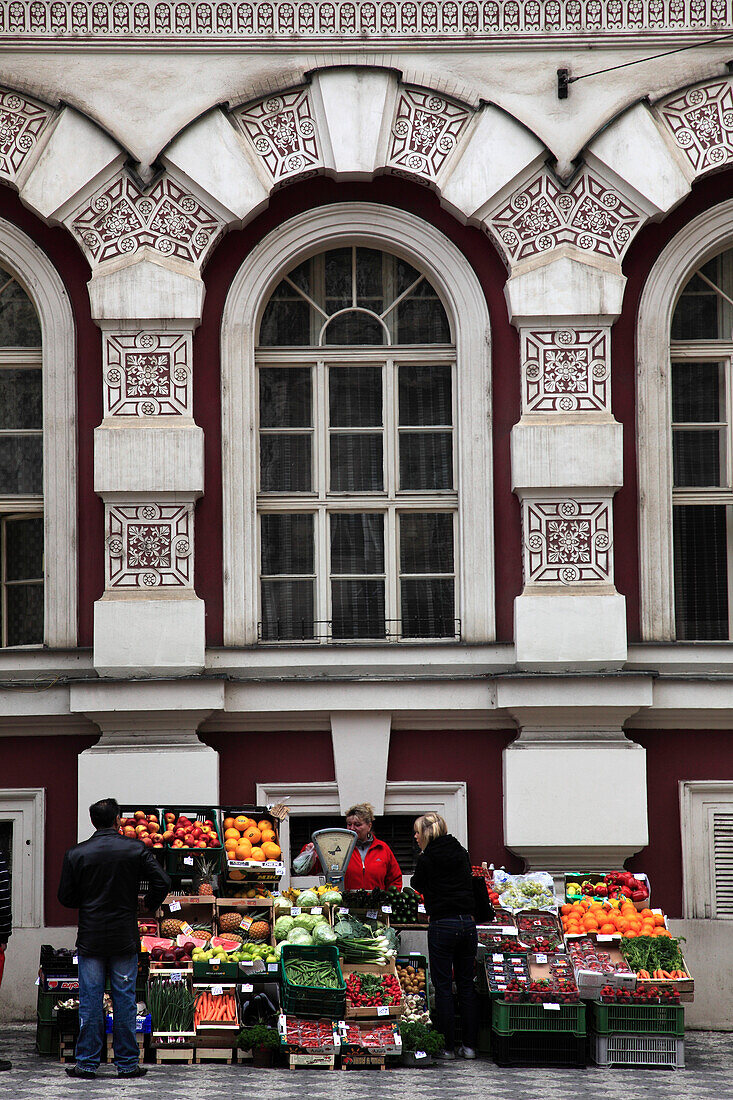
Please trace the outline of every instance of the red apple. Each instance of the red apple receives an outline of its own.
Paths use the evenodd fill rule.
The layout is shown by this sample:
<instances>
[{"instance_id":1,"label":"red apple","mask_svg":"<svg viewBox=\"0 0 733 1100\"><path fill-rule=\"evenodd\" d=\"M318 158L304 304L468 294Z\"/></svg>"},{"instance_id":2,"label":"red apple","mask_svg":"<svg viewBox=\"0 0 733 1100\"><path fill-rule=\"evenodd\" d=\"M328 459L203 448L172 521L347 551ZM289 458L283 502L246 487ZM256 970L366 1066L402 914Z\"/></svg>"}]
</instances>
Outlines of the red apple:
<instances>
[{"instance_id":1,"label":"red apple","mask_svg":"<svg viewBox=\"0 0 733 1100\"><path fill-rule=\"evenodd\" d=\"M126 826L123 831L124 835L129 838L135 838L136 834L136 830L131 826Z\"/></svg>"},{"instance_id":2,"label":"red apple","mask_svg":"<svg viewBox=\"0 0 733 1100\"><path fill-rule=\"evenodd\" d=\"M153 840L147 833L145 836L140 838L144 844L148 847L153 847Z\"/></svg>"},{"instance_id":3,"label":"red apple","mask_svg":"<svg viewBox=\"0 0 733 1100\"><path fill-rule=\"evenodd\" d=\"M162 839L165 841L172 841L175 835L173 829L167 829L162 835Z\"/></svg>"},{"instance_id":4,"label":"red apple","mask_svg":"<svg viewBox=\"0 0 733 1100\"><path fill-rule=\"evenodd\" d=\"M165 821L171 823L175 822L175 814L169 812L165 814Z\"/></svg>"},{"instance_id":5,"label":"red apple","mask_svg":"<svg viewBox=\"0 0 733 1100\"><path fill-rule=\"evenodd\" d=\"M151 835L153 835L159 832L159 826L157 822L152 822L148 824L148 830Z\"/></svg>"}]
</instances>

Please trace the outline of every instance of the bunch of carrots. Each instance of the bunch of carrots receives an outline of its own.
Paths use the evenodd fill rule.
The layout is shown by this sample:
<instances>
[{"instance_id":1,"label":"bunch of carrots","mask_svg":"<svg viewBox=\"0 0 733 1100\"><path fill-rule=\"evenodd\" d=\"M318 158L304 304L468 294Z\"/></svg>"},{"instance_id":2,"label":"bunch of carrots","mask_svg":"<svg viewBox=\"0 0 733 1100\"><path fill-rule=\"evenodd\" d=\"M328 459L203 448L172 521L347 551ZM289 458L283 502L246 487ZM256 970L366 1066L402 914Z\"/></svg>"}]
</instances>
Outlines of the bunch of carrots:
<instances>
[{"instance_id":1,"label":"bunch of carrots","mask_svg":"<svg viewBox=\"0 0 733 1100\"><path fill-rule=\"evenodd\" d=\"M199 993L196 997L194 1020L194 1025L196 1029L203 1023L236 1023L237 1019L235 997L233 992L226 992L219 994L214 994L206 990Z\"/></svg>"},{"instance_id":2,"label":"bunch of carrots","mask_svg":"<svg viewBox=\"0 0 733 1100\"><path fill-rule=\"evenodd\" d=\"M680 969L669 971L658 969L651 973L646 970L641 970L637 972L638 979L657 980L676 980L689 978L690 975L684 970Z\"/></svg>"}]
</instances>

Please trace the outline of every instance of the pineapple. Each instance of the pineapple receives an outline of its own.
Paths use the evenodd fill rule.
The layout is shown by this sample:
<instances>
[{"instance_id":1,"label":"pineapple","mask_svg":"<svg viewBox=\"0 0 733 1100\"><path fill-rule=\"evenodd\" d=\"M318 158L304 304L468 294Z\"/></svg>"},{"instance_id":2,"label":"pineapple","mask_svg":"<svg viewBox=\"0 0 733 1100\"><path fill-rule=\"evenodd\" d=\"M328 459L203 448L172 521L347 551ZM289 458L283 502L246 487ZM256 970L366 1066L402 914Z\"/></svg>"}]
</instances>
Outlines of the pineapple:
<instances>
[{"instance_id":1,"label":"pineapple","mask_svg":"<svg viewBox=\"0 0 733 1100\"><path fill-rule=\"evenodd\" d=\"M219 919L219 928L221 933L234 932L240 928L242 919L242 913L235 911L232 912L220 914Z\"/></svg>"},{"instance_id":2,"label":"pineapple","mask_svg":"<svg viewBox=\"0 0 733 1100\"><path fill-rule=\"evenodd\" d=\"M263 941L269 936L270 930L269 924L264 920L253 922L248 931L250 939L259 942Z\"/></svg>"},{"instance_id":3,"label":"pineapple","mask_svg":"<svg viewBox=\"0 0 733 1100\"><path fill-rule=\"evenodd\" d=\"M213 879L218 870L219 863L218 858L214 860L203 860L199 868L198 887L198 896L213 896L214 892L213 883Z\"/></svg>"},{"instance_id":4,"label":"pineapple","mask_svg":"<svg viewBox=\"0 0 733 1100\"><path fill-rule=\"evenodd\" d=\"M175 939L182 931L182 923L180 920L169 918L161 922L160 931L162 937L170 939Z\"/></svg>"},{"instance_id":5,"label":"pineapple","mask_svg":"<svg viewBox=\"0 0 733 1100\"><path fill-rule=\"evenodd\" d=\"M195 939L211 940L212 936L212 930L205 924L192 924L192 929Z\"/></svg>"}]
</instances>

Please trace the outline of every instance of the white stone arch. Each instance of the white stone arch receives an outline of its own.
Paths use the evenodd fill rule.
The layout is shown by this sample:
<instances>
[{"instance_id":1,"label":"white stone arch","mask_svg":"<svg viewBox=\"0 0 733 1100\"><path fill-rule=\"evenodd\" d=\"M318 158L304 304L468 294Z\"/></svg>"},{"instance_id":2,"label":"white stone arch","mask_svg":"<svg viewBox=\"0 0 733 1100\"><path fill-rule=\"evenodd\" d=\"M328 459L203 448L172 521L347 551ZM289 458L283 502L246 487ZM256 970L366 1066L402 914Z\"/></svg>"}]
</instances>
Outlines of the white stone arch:
<instances>
[{"instance_id":1,"label":"white stone arch","mask_svg":"<svg viewBox=\"0 0 733 1100\"><path fill-rule=\"evenodd\" d=\"M0 264L12 272L27 292L38 314L42 335L44 547L45 551L44 618L44 642L51 648L74 647L77 639L77 509L76 412L75 329L71 304L62 280L46 254L20 229L4 219L0 219Z\"/></svg>"},{"instance_id":2,"label":"white stone arch","mask_svg":"<svg viewBox=\"0 0 733 1100\"><path fill-rule=\"evenodd\" d=\"M490 334L488 308L478 280L467 260L451 241L431 225L408 213L378 204L340 203L301 213L268 234L244 261L230 288L223 313L221 347L223 503L224 645L239 645L256 643L257 572L256 555L256 464L257 458L254 347L261 312L282 273L309 255L350 242L391 251L419 267L432 282L452 319L458 363L458 457L460 608L463 642L491 642L495 634L493 502L491 423Z\"/></svg>"},{"instance_id":3,"label":"white stone arch","mask_svg":"<svg viewBox=\"0 0 733 1100\"><path fill-rule=\"evenodd\" d=\"M673 574L670 332L673 313L679 294L694 271L718 253L733 245L733 198L700 214L685 226L665 247L650 272L640 302L637 330L637 457L640 501L639 554L641 610L642 641L670 641L675 639L674 579Z\"/></svg>"}]
</instances>

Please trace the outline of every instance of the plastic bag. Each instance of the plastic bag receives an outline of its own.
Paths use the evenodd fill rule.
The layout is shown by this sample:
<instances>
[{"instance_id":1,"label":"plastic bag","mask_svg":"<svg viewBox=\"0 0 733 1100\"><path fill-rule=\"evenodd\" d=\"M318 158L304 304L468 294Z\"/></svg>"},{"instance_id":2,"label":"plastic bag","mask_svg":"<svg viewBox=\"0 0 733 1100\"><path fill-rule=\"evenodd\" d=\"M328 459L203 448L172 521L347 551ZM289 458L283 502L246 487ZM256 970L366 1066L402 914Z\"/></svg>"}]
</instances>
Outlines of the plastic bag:
<instances>
[{"instance_id":1,"label":"plastic bag","mask_svg":"<svg viewBox=\"0 0 733 1100\"><path fill-rule=\"evenodd\" d=\"M292 865L293 874L300 876L314 874L319 866L319 859L313 843L309 842L293 860Z\"/></svg>"},{"instance_id":2,"label":"plastic bag","mask_svg":"<svg viewBox=\"0 0 733 1100\"><path fill-rule=\"evenodd\" d=\"M554 894L554 884L552 876L546 872L537 872L520 875L510 875L501 868L494 871L494 887L500 896L500 907L511 910L530 909L544 909L551 910L557 908L557 900Z\"/></svg>"}]
</instances>

